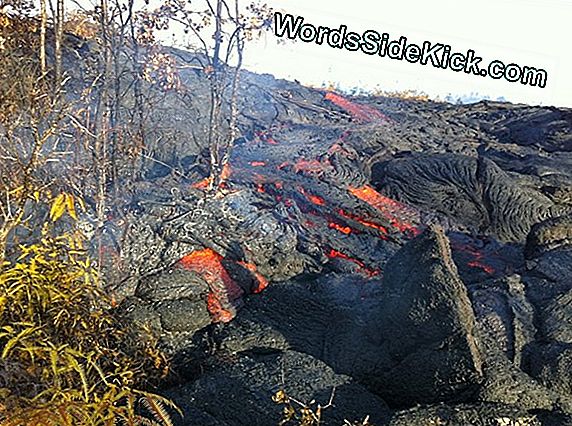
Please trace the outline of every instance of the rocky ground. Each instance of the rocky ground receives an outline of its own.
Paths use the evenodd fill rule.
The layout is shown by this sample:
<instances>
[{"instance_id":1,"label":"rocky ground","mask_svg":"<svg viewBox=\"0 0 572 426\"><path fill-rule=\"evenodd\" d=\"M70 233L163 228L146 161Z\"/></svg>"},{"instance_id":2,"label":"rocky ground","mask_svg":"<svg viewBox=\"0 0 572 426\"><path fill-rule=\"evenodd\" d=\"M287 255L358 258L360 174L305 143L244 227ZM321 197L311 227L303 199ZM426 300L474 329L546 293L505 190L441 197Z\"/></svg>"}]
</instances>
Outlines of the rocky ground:
<instances>
[{"instance_id":1,"label":"rocky ground","mask_svg":"<svg viewBox=\"0 0 572 426\"><path fill-rule=\"evenodd\" d=\"M145 164L145 176L128 195L119 191L105 233L108 265L106 281L125 317L137 325L148 324L174 359L179 382L164 393L175 401L186 415L179 425L275 425L282 419L282 406L271 399L278 390L305 403L327 404L334 389L333 406L323 410L323 424L334 425L367 417L373 425L572 425L572 110L488 102L462 106L385 97L353 98L245 72L241 81L240 110L241 139L236 140L224 194L214 198L204 197L205 168L200 156L201 111L190 110L176 94L169 94L154 116L156 133L164 132L163 144L152 147L155 160ZM205 78L192 70L181 71L181 79L192 88L198 104L207 97ZM176 52L180 64L193 62L190 53Z\"/></svg>"}]
</instances>

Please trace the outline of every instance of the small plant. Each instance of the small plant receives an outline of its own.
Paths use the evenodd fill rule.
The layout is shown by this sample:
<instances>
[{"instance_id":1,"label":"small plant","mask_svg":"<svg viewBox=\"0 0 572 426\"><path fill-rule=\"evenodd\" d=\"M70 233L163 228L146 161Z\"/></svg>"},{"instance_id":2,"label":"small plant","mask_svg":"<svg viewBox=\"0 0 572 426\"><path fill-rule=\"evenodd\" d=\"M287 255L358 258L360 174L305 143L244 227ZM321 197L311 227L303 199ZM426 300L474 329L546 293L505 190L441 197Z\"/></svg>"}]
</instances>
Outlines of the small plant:
<instances>
[{"instance_id":1,"label":"small plant","mask_svg":"<svg viewBox=\"0 0 572 426\"><path fill-rule=\"evenodd\" d=\"M293 424L299 426L317 426L321 424L322 416L322 411L332 406L335 392L335 388L332 392L329 403L324 406L322 406L313 401L307 404L291 397L282 389L281 389L275 393L272 398L274 402L283 406L283 417L279 424L280 426L289 424Z\"/></svg>"},{"instance_id":2,"label":"small plant","mask_svg":"<svg viewBox=\"0 0 572 426\"><path fill-rule=\"evenodd\" d=\"M333 402L335 394L335 387L331 394L330 399L327 404L323 406L313 401L307 404L291 397L282 389L278 390L272 397L274 402L283 406L283 415L279 425L280 426L289 424L299 426L318 426L322 424L322 415L323 411L333 406ZM357 421L351 422L345 419L343 426L375 426L369 420L369 416L367 416L361 421Z\"/></svg>"}]
</instances>

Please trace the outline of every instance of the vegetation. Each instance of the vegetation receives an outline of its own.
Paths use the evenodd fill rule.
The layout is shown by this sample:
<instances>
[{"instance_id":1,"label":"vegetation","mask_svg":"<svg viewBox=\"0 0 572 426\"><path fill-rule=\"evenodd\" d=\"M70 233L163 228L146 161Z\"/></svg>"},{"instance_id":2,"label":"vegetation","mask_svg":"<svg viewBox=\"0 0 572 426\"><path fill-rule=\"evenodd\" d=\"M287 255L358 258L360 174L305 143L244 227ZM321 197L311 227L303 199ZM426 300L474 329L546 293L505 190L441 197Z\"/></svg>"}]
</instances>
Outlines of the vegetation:
<instances>
[{"instance_id":1,"label":"vegetation","mask_svg":"<svg viewBox=\"0 0 572 426\"><path fill-rule=\"evenodd\" d=\"M41 425L59 426L172 425L167 409L173 403L150 391L169 373L168 362L152 336L145 339L123 325L114 312L115 302L107 297L99 277L103 251L98 240L106 221L108 194L126 176L140 177L135 169L148 155L147 120L156 100L143 88L156 87L160 93L178 92L188 107L197 107L192 88L185 87L178 77L177 62L158 44L157 33L178 25L189 37L189 46L198 51L199 71L208 82L210 94L206 137L199 142L205 146L210 167L210 196L224 184L224 169L230 159L233 143L238 137L238 93L245 43L270 27L272 9L252 3L241 9L238 0L204 0L200 2L164 1L158 8L135 10L133 0L111 2L100 0L94 9L68 12L64 0L53 2L25 0L0 0L0 253L0 426ZM275 395L275 402L284 405L284 423L295 422L305 426L320 424L323 407L314 404L304 405L283 393ZM95 244L79 231L79 221L93 221L96 232ZM91 41L89 59L79 54L85 41ZM79 55L80 65L70 66L70 60Z\"/></svg>"},{"instance_id":2,"label":"vegetation","mask_svg":"<svg viewBox=\"0 0 572 426\"><path fill-rule=\"evenodd\" d=\"M64 52L71 47L64 31L63 1L58 1L57 10L48 21L45 1L41 5L41 18L35 18L33 2L12 1L2 5L0 16L0 213L0 426L39 425L62 426L75 425L168 425L173 424L166 410L172 403L151 391L169 372L168 362L151 336L143 340L121 323L103 289L97 270L101 259L92 259L88 249L93 247L78 230L78 219L96 214L100 225L104 219L106 194L111 168L111 154L119 152L108 109L111 89L102 98L101 78L111 77L111 71L105 76L105 48L98 61L86 68L86 77L93 76L74 98L67 96L72 80L66 71ZM84 198L96 201L86 205Z\"/></svg>"},{"instance_id":3,"label":"vegetation","mask_svg":"<svg viewBox=\"0 0 572 426\"><path fill-rule=\"evenodd\" d=\"M0 422L1 426L32 425L113 425L118 424L137 425L141 424L168 425L173 424L164 407L172 405L169 401L144 389L168 373L167 359L156 349L156 343L149 339L145 342L138 341L122 325L109 308L111 303L99 287L96 273L85 251L82 236L77 232L54 236L50 232L54 222L66 212L74 216L73 200L67 195L57 197L50 211L51 220L42 227L40 241L31 245L22 245L18 248L19 256L15 262L4 261L0 269L0 408ZM151 418L143 417L137 407L142 404L150 414Z\"/></svg>"},{"instance_id":4,"label":"vegetation","mask_svg":"<svg viewBox=\"0 0 572 426\"><path fill-rule=\"evenodd\" d=\"M323 406L315 401L305 403L290 396L282 389L278 390L272 397L273 401L283 407L283 414L279 426L287 425L306 426L319 426L322 422L322 416L324 411L333 406L333 402L335 394L335 387L327 404ZM361 421L356 421L352 422L345 420L343 426L375 426L369 420L369 416L367 416Z\"/></svg>"}]
</instances>

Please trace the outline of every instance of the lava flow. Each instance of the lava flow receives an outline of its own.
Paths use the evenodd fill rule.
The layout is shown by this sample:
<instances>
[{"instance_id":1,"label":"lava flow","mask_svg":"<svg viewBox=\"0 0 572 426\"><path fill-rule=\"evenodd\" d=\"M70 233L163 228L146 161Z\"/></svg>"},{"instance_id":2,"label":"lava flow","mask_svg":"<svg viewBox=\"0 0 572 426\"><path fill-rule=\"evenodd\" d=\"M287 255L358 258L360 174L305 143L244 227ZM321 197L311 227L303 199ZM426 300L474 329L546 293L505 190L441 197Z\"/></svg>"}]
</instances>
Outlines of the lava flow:
<instances>
[{"instance_id":1,"label":"lava flow","mask_svg":"<svg viewBox=\"0 0 572 426\"><path fill-rule=\"evenodd\" d=\"M359 188L349 188L350 193L380 211L383 216L388 219L392 226L404 233L413 236L419 235L421 231L419 228L403 218L411 215L410 209L401 203L382 195L370 186L366 185Z\"/></svg>"},{"instance_id":2,"label":"lava flow","mask_svg":"<svg viewBox=\"0 0 572 426\"><path fill-rule=\"evenodd\" d=\"M233 302L239 300L243 293L242 289L237 285L227 272L222 263L223 257L212 249L206 247L206 249L195 251L183 257L178 263L183 268L201 275L208 285L210 290L207 301L207 307L212 317L213 322L228 322L232 320L236 314L236 310Z\"/></svg>"},{"instance_id":3,"label":"lava flow","mask_svg":"<svg viewBox=\"0 0 572 426\"><path fill-rule=\"evenodd\" d=\"M366 105L361 105L348 100L337 94L329 91L325 96L325 99L330 101L350 113L353 118L361 122L367 123L374 122L389 122L390 120L386 115L374 108Z\"/></svg>"},{"instance_id":4,"label":"lava flow","mask_svg":"<svg viewBox=\"0 0 572 426\"><path fill-rule=\"evenodd\" d=\"M253 274L256 280L257 286L251 291L256 294L262 292L269 284L268 280L264 276L258 272L255 264L251 263L243 262L242 261L237 263L246 269Z\"/></svg>"},{"instance_id":5,"label":"lava flow","mask_svg":"<svg viewBox=\"0 0 572 426\"><path fill-rule=\"evenodd\" d=\"M305 196L310 202L316 205L323 206L326 204L325 200L322 198L318 196L308 193L303 187L299 187L299 192Z\"/></svg>"},{"instance_id":6,"label":"lava flow","mask_svg":"<svg viewBox=\"0 0 572 426\"><path fill-rule=\"evenodd\" d=\"M274 145L278 145L278 143L272 136L269 132L263 131L259 131L256 135L260 141L266 142L267 144Z\"/></svg>"},{"instance_id":7,"label":"lava flow","mask_svg":"<svg viewBox=\"0 0 572 426\"><path fill-rule=\"evenodd\" d=\"M211 177L208 177L192 185L192 188L201 190L205 190L210 186L211 182ZM227 180L231 175L231 169L229 163L226 163L223 168L221 175L221 182L223 182Z\"/></svg>"},{"instance_id":8,"label":"lava flow","mask_svg":"<svg viewBox=\"0 0 572 426\"><path fill-rule=\"evenodd\" d=\"M382 234L380 238L384 238L388 233L387 229L383 226L370 221L368 221L356 215L347 212L340 208L337 213L346 218L351 219L367 227L378 230Z\"/></svg>"},{"instance_id":9,"label":"lava flow","mask_svg":"<svg viewBox=\"0 0 572 426\"><path fill-rule=\"evenodd\" d=\"M367 268L365 264L361 261L353 258L346 254L338 251L334 249L330 249L327 255L328 258L333 259L339 258L353 263L357 265L363 273L364 272L367 276L371 277L380 275L381 271Z\"/></svg>"},{"instance_id":10,"label":"lava flow","mask_svg":"<svg viewBox=\"0 0 572 426\"><path fill-rule=\"evenodd\" d=\"M450 242L452 250L463 256L464 261L468 267L479 269L490 275L494 274L498 271L490 264L492 260L488 258L483 251L476 247L468 241L459 241L451 235L450 237Z\"/></svg>"},{"instance_id":11,"label":"lava flow","mask_svg":"<svg viewBox=\"0 0 572 426\"><path fill-rule=\"evenodd\" d=\"M334 229L338 231L347 235L352 234L350 233L354 232L350 227L341 225L335 222L330 222L328 226L330 227L328 228Z\"/></svg>"}]
</instances>

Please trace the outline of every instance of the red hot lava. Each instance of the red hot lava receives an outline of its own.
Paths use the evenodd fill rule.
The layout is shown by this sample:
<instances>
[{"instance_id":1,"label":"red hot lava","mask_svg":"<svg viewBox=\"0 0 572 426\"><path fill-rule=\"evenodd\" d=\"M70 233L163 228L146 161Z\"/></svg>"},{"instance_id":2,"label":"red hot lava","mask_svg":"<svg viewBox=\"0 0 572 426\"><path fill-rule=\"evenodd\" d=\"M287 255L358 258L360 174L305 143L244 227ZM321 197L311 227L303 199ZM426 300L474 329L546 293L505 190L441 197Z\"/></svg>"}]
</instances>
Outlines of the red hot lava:
<instances>
[{"instance_id":1,"label":"red hot lava","mask_svg":"<svg viewBox=\"0 0 572 426\"><path fill-rule=\"evenodd\" d=\"M491 266L489 261L483 252L476 247L469 243L465 243L460 241L455 240L454 238L450 238L451 248L458 253L463 254L465 257L467 266L480 269L490 275L492 275L497 272L493 266Z\"/></svg>"},{"instance_id":2,"label":"red hot lava","mask_svg":"<svg viewBox=\"0 0 572 426\"><path fill-rule=\"evenodd\" d=\"M326 204L325 200L322 198L318 196L308 193L303 187L299 187L299 191L312 203L316 205L323 206Z\"/></svg>"},{"instance_id":3,"label":"red hot lava","mask_svg":"<svg viewBox=\"0 0 572 426\"><path fill-rule=\"evenodd\" d=\"M205 190L206 189L210 186L211 182L211 179L212 178L208 177L192 185L192 188L201 190ZM221 181L223 182L227 180L231 175L231 170L230 165L228 162L223 168L221 175Z\"/></svg>"},{"instance_id":4,"label":"red hot lava","mask_svg":"<svg viewBox=\"0 0 572 426\"><path fill-rule=\"evenodd\" d=\"M329 91L325 96L325 99L330 101L345 110L352 115L353 118L359 121L367 123L374 122L389 122L390 120L386 115L374 108L366 105L361 105L348 100L337 94Z\"/></svg>"},{"instance_id":5,"label":"red hot lava","mask_svg":"<svg viewBox=\"0 0 572 426\"><path fill-rule=\"evenodd\" d=\"M328 258L333 259L337 258L345 260L353 263L357 265L367 276L371 277L380 275L381 271L367 268L363 262L353 258L350 256L334 249L330 249L329 253L327 255Z\"/></svg>"},{"instance_id":6,"label":"red hot lava","mask_svg":"<svg viewBox=\"0 0 572 426\"><path fill-rule=\"evenodd\" d=\"M316 160L311 160L299 159L294 165L294 172L297 173L301 172L310 173L324 173L324 165L320 161Z\"/></svg>"},{"instance_id":7,"label":"red hot lava","mask_svg":"<svg viewBox=\"0 0 572 426\"><path fill-rule=\"evenodd\" d=\"M261 131L263 132L258 132L256 135L260 140L261 141L265 142L271 145L278 145L278 142L273 138L269 132L267 132Z\"/></svg>"},{"instance_id":8,"label":"red hot lava","mask_svg":"<svg viewBox=\"0 0 572 426\"><path fill-rule=\"evenodd\" d=\"M411 223L404 218L411 215L410 209L409 209L404 205L390 198L383 196L374 189L367 185L359 188L349 188L350 193L380 211L389 221L395 228L404 233L414 236L420 234L421 230L416 226Z\"/></svg>"},{"instance_id":9,"label":"red hot lava","mask_svg":"<svg viewBox=\"0 0 572 426\"><path fill-rule=\"evenodd\" d=\"M237 263L242 266L253 274L255 278L257 283L257 287L252 291L256 294L262 292L269 284L268 280L261 274L257 270L256 265L252 263L242 262Z\"/></svg>"},{"instance_id":10,"label":"red hot lava","mask_svg":"<svg viewBox=\"0 0 572 426\"><path fill-rule=\"evenodd\" d=\"M243 293L242 289L236 284L222 264L223 257L212 249L206 247L206 249L195 251L185 256L179 261L179 265L187 270L192 271L202 276L209 286L210 290L207 300L207 307L211 315L213 322L228 322L232 320L236 314L233 303L241 297Z\"/></svg>"},{"instance_id":11,"label":"red hot lava","mask_svg":"<svg viewBox=\"0 0 572 426\"><path fill-rule=\"evenodd\" d=\"M375 229L379 231L383 234L381 237L384 238L384 236L388 234L388 232L386 228L381 225L374 223L375 222L368 221L358 216L344 211L345 210L339 209L338 212L341 216L346 218L351 219L367 227Z\"/></svg>"},{"instance_id":12,"label":"red hot lava","mask_svg":"<svg viewBox=\"0 0 572 426\"><path fill-rule=\"evenodd\" d=\"M328 228L334 229L338 231L347 235L351 234L354 231L349 227L340 225L340 224L334 222L330 222L328 226L330 227Z\"/></svg>"}]
</instances>

